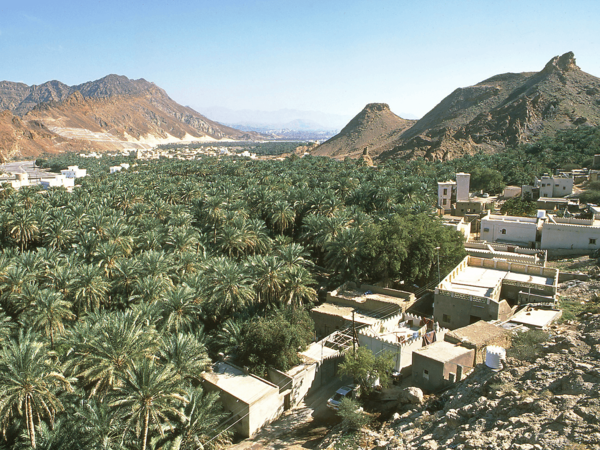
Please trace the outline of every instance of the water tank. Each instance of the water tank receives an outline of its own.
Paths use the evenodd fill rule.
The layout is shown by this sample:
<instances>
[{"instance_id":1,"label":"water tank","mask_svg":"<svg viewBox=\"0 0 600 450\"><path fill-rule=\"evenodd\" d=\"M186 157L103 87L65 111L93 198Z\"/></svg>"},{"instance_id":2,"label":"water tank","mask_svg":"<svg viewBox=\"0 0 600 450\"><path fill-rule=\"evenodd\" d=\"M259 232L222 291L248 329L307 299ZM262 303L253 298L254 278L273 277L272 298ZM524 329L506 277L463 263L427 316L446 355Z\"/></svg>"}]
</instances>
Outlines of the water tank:
<instances>
[{"instance_id":1,"label":"water tank","mask_svg":"<svg viewBox=\"0 0 600 450\"><path fill-rule=\"evenodd\" d=\"M487 346L486 349L486 360L485 362L487 366L493 369L500 369L502 366L500 361L506 359L506 351L504 348L497 346Z\"/></svg>"}]
</instances>

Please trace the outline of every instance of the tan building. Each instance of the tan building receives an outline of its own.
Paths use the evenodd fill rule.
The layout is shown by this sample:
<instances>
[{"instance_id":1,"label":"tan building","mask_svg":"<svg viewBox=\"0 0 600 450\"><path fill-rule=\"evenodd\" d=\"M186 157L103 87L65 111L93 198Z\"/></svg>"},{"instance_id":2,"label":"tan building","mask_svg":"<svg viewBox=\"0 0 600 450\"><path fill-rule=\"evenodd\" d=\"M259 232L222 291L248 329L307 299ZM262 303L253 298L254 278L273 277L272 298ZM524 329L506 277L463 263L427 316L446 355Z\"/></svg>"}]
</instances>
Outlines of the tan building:
<instances>
[{"instance_id":1,"label":"tan building","mask_svg":"<svg viewBox=\"0 0 600 450\"><path fill-rule=\"evenodd\" d=\"M408 370L412 365L412 352L436 341L443 340L447 329L440 327L431 320L407 313L402 313L381 321L375 325L361 329L358 334L359 345L364 346L376 354L387 352L394 355L394 370L401 372Z\"/></svg>"},{"instance_id":2,"label":"tan building","mask_svg":"<svg viewBox=\"0 0 600 450\"><path fill-rule=\"evenodd\" d=\"M354 314L355 326L371 326L383 317L404 312L414 304L416 298L413 293L370 285L362 285L358 287L355 283L347 282L334 291L328 292L326 302L312 309L311 316L315 323L315 331L320 338L338 330L351 326Z\"/></svg>"},{"instance_id":3,"label":"tan building","mask_svg":"<svg viewBox=\"0 0 600 450\"><path fill-rule=\"evenodd\" d=\"M444 278L436 288L434 294L434 318L440 325L454 330L482 320L486 321L495 320L505 321L511 317L519 304L529 302L555 303L558 279L558 270L538 266L467 256L453 271Z\"/></svg>"},{"instance_id":4,"label":"tan building","mask_svg":"<svg viewBox=\"0 0 600 450\"><path fill-rule=\"evenodd\" d=\"M430 345L414 351L412 372L413 382L417 385L429 391L435 391L446 387L465 378L465 376L472 370L475 350L459 346L443 341L439 341Z\"/></svg>"},{"instance_id":5,"label":"tan building","mask_svg":"<svg viewBox=\"0 0 600 450\"><path fill-rule=\"evenodd\" d=\"M491 323L483 321L479 321L465 327L450 331L445 334L444 340L453 344L458 344L464 347L475 351L474 356L473 366L480 364L485 362L487 346L494 345L504 348L509 348L511 344L511 337L510 332L505 329Z\"/></svg>"},{"instance_id":6,"label":"tan building","mask_svg":"<svg viewBox=\"0 0 600 450\"><path fill-rule=\"evenodd\" d=\"M235 423L234 427L242 436L251 437L264 426L280 416L284 408L282 399L279 392L280 388L275 384L253 375L245 373L241 368L226 362L217 362L213 368L213 372L203 373L203 379L202 386L209 392L219 392L221 401L225 409L231 412L233 416L231 423Z\"/></svg>"}]
</instances>

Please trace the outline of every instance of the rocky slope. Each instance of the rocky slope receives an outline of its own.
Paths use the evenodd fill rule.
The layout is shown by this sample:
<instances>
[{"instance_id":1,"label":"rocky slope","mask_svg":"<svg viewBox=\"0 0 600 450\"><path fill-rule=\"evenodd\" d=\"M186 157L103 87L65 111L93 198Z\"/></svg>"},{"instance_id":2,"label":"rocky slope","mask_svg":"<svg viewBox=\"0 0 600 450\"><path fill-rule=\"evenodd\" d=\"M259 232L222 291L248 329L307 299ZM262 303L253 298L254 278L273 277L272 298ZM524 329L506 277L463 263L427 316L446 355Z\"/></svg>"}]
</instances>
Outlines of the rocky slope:
<instances>
[{"instance_id":1,"label":"rocky slope","mask_svg":"<svg viewBox=\"0 0 600 450\"><path fill-rule=\"evenodd\" d=\"M403 132L414 125L416 121L404 119L394 114L386 103L373 103L368 105L356 116L335 136L325 142L312 151L313 155L341 158L350 157L356 158L362 155L364 148L368 147L370 156L376 156L394 147L395 143Z\"/></svg>"},{"instance_id":2,"label":"rocky slope","mask_svg":"<svg viewBox=\"0 0 600 450\"><path fill-rule=\"evenodd\" d=\"M184 140L252 139L259 136L255 133L244 132L227 127L206 118L190 108L178 104L169 97L164 90L145 80L131 80L124 76L110 75L99 80L71 87L55 80L38 86L32 86L4 81L0 82L0 142L0 159L14 155L35 156L45 152L56 152L72 150L116 150L126 148L143 148L162 142Z\"/></svg>"},{"instance_id":3,"label":"rocky slope","mask_svg":"<svg viewBox=\"0 0 600 450\"><path fill-rule=\"evenodd\" d=\"M600 314L589 313L583 319L582 323L576 326L555 325L550 331L552 337L543 345L539 356L532 362L509 358L501 371L494 371L480 364L468 378L438 397L431 396L423 404L401 407L391 420L384 423L377 431L363 429L361 448L382 450L437 449L521 449L525 450L544 449L600 449ZM343 438L338 430L321 443L320 449L333 449Z\"/></svg>"},{"instance_id":4,"label":"rocky slope","mask_svg":"<svg viewBox=\"0 0 600 450\"><path fill-rule=\"evenodd\" d=\"M494 76L473 86L457 89L412 126L407 128L405 122L394 131L393 122L387 127L379 127L377 114L372 117L362 113L365 117L359 126L348 124L345 137L342 133L323 144L324 148L319 154L338 157L358 155L354 142L386 149L379 157L410 159L420 157L445 160L480 151L490 152L499 151L506 147L533 141L541 137L554 134L557 130L584 125L600 126L600 79L584 72L576 64L573 53L569 53L552 58L540 72L508 73ZM374 126L370 127L369 120L373 121Z\"/></svg>"}]
</instances>

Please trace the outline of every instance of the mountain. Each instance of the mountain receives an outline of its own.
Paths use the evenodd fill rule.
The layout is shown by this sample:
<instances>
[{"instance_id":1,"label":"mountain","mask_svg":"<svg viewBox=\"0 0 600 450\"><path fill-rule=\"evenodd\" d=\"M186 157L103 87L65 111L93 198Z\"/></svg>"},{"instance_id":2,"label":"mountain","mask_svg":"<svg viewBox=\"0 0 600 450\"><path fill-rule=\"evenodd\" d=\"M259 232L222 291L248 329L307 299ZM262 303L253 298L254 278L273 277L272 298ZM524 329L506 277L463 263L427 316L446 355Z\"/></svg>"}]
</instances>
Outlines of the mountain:
<instances>
[{"instance_id":1,"label":"mountain","mask_svg":"<svg viewBox=\"0 0 600 450\"><path fill-rule=\"evenodd\" d=\"M281 130L286 129L293 130L328 131L341 129L344 125L349 120L350 116L325 113L317 111L306 111L291 109L283 109L275 111L243 110L236 110L220 107L206 107L198 109L204 114L221 123L231 124L237 128L249 130Z\"/></svg>"},{"instance_id":2,"label":"mountain","mask_svg":"<svg viewBox=\"0 0 600 450\"><path fill-rule=\"evenodd\" d=\"M584 72L576 65L573 52L552 58L540 72L515 74L509 73L495 76L470 87L457 89L402 135L394 148L382 156L408 158L421 156L430 159L448 159L482 150L489 152L501 150L507 146L512 146L533 141L547 135L552 135L558 130L583 125L600 126L600 79Z\"/></svg>"},{"instance_id":3,"label":"mountain","mask_svg":"<svg viewBox=\"0 0 600 450\"><path fill-rule=\"evenodd\" d=\"M259 138L257 133L245 132L228 127L208 119L191 108L180 105L171 99L161 88L143 79L133 80L123 76L110 75L99 80L75 86L68 86L58 81L51 81L38 86L33 86L5 81L0 82L0 160L14 155L36 156L44 152L111 150L146 148L162 143L180 141L245 140Z\"/></svg>"},{"instance_id":4,"label":"mountain","mask_svg":"<svg viewBox=\"0 0 600 450\"><path fill-rule=\"evenodd\" d=\"M376 156L394 147L396 142L404 131L412 127L416 121L404 119L394 114L386 103L370 103L342 129L338 134L317 147L310 153L319 156L328 156L336 158L353 157L358 157L363 154L363 150L368 146L369 156Z\"/></svg>"},{"instance_id":5,"label":"mountain","mask_svg":"<svg viewBox=\"0 0 600 450\"><path fill-rule=\"evenodd\" d=\"M488 152L500 151L506 147L534 141L545 136L552 135L558 130L585 125L600 126L600 79L582 71L576 64L574 54L570 52L551 59L540 72L508 73L494 76L470 87L458 88L409 128L393 128L393 123L386 127L380 125L381 119L378 114L367 115L364 110L336 136L317 148L314 153L342 158L346 156L358 156L358 143L376 149L386 149L379 155L379 159L394 158L411 159L421 157L432 160L446 160L481 151ZM352 125L361 115L365 115L360 126Z\"/></svg>"}]
</instances>

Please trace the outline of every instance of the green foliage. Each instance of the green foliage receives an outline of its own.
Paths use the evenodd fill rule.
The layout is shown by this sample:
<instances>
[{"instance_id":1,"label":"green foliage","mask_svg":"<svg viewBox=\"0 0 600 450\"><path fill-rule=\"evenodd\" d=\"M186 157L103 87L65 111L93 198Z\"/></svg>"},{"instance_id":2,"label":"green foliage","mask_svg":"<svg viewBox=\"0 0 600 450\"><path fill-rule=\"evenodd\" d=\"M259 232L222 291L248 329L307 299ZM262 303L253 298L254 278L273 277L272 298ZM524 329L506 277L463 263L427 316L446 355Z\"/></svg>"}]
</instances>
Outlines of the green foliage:
<instances>
[{"instance_id":1,"label":"green foliage","mask_svg":"<svg viewBox=\"0 0 600 450\"><path fill-rule=\"evenodd\" d=\"M542 354L542 350L540 344L548 340L549 334L541 330L529 330L524 332L518 333L513 337L511 347L508 351L508 356L525 361L533 361Z\"/></svg>"},{"instance_id":2,"label":"green foliage","mask_svg":"<svg viewBox=\"0 0 600 450\"><path fill-rule=\"evenodd\" d=\"M343 398L340 403L337 413L342 419L343 426L348 429L353 430L359 430L370 423L371 418L366 414L364 412L358 401L350 398Z\"/></svg>"},{"instance_id":3,"label":"green foliage","mask_svg":"<svg viewBox=\"0 0 600 450\"><path fill-rule=\"evenodd\" d=\"M579 195L580 202L585 203L587 203L600 204L600 190L592 189L590 189L583 192Z\"/></svg>"},{"instance_id":4,"label":"green foliage","mask_svg":"<svg viewBox=\"0 0 600 450\"><path fill-rule=\"evenodd\" d=\"M486 167L476 167L471 171L470 187L472 191L481 191L495 194L500 193L505 186L502 173L498 170Z\"/></svg>"},{"instance_id":5,"label":"green foliage","mask_svg":"<svg viewBox=\"0 0 600 450\"><path fill-rule=\"evenodd\" d=\"M513 216L535 217L537 211L537 207L536 202L522 199L521 197L515 197L505 201L501 208L501 213Z\"/></svg>"},{"instance_id":6,"label":"green foliage","mask_svg":"<svg viewBox=\"0 0 600 450\"><path fill-rule=\"evenodd\" d=\"M244 329L239 350L239 358L243 365L248 366L252 372L262 376L266 373L267 367L272 367L285 372L300 362L298 351L304 350L314 337L314 324L306 311L294 309L278 310L266 317L258 317L249 322Z\"/></svg>"},{"instance_id":7,"label":"green foliage","mask_svg":"<svg viewBox=\"0 0 600 450\"><path fill-rule=\"evenodd\" d=\"M360 385L361 394L369 395L375 388L375 384L378 380L383 389L391 384L391 373L394 363L394 356L391 352L386 352L380 355L374 355L370 349L360 346L356 348L356 353L350 349L345 352L344 362L339 365L339 376L352 376L356 384Z\"/></svg>"},{"instance_id":8,"label":"green foliage","mask_svg":"<svg viewBox=\"0 0 600 450\"><path fill-rule=\"evenodd\" d=\"M591 300L587 301L581 299L560 297L560 307L563 311L559 322L565 322L575 320L580 316L586 313L599 314L600 312L600 297L594 296Z\"/></svg>"},{"instance_id":9,"label":"green foliage","mask_svg":"<svg viewBox=\"0 0 600 450\"><path fill-rule=\"evenodd\" d=\"M366 278L373 281L386 280L403 280L408 283L415 283L424 284L427 279L437 278L437 252L436 247L440 247L439 253L440 271L443 275L451 270L466 254L464 248L464 236L460 233L445 226L439 221L423 214L405 216L395 215L388 220L372 225L365 231L363 256Z\"/></svg>"}]
</instances>

